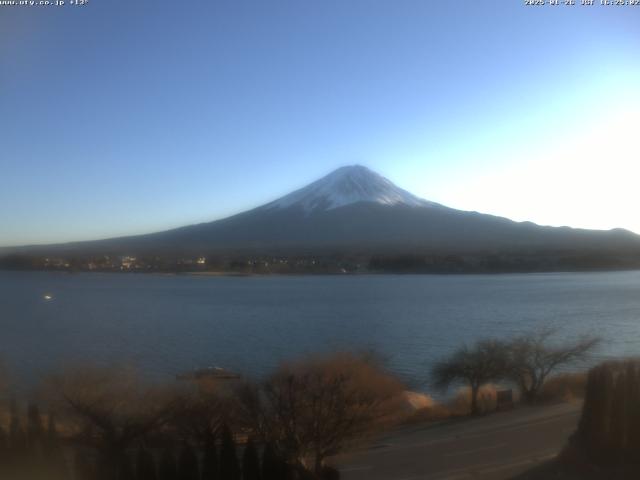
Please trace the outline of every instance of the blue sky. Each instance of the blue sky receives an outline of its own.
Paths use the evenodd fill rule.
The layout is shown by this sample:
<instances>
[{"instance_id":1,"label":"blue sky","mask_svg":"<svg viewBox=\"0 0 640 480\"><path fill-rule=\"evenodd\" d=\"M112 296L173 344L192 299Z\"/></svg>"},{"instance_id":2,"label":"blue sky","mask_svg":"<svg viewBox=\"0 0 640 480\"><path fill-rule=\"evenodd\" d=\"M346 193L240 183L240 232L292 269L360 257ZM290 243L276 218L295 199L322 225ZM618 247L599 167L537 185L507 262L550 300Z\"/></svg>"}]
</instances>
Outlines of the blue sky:
<instances>
[{"instance_id":1,"label":"blue sky","mask_svg":"<svg viewBox=\"0 0 640 480\"><path fill-rule=\"evenodd\" d=\"M597 228L625 227L640 232L638 181L640 149L640 7L527 7L515 0L441 2L364 0L200 1L189 2L92 0L84 7L0 7L0 245L42 243L143 233L222 217L265 203L345 164L364 163L417 195L458 208L476 210L544 224Z\"/></svg>"}]
</instances>

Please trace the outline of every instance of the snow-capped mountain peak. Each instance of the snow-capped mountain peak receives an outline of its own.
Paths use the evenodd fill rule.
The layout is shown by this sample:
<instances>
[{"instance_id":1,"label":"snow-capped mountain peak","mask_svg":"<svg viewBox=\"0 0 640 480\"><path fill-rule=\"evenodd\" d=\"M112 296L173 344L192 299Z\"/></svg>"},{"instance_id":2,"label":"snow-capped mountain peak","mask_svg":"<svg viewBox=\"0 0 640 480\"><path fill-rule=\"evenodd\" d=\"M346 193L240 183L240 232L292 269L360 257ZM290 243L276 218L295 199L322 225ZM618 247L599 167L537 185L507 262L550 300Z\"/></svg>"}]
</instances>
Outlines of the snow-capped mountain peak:
<instances>
[{"instance_id":1,"label":"snow-capped mountain peak","mask_svg":"<svg viewBox=\"0 0 640 480\"><path fill-rule=\"evenodd\" d=\"M414 207L440 206L438 204L422 199L396 186L392 182L364 166L354 165L340 168L312 183L264 206L265 209L280 209L299 208L308 213L315 211L326 211L356 203L365 202L386 205L404 205Z\"/></svg>"}]
</instances>

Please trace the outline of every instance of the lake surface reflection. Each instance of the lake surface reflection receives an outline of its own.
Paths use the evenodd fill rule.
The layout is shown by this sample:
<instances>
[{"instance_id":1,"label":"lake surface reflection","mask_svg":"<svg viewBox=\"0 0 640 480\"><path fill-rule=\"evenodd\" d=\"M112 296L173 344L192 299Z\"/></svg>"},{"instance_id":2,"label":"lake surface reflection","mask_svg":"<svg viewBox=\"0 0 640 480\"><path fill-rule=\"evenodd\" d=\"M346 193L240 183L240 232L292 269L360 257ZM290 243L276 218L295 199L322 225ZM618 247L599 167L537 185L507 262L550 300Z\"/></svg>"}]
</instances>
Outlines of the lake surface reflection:
<instances>
[{"instance_id":1,"label":"lake surface reflection","mask_svg":"<svg viewBox=\"0 0 640 480\"><path fill-rule=\"evenodd\" d=\"M337 349L375 349L387 357L391 370L412 381L424 380L430 363L461 344L483 337L512 335L543 325L559 326L565 338L594 333L606 338L595 359L612 355L636 355L640 353L640 272L503 275L425 275L218 277L159 275L27 272L0 272L0 353L13 379L21 384L32 383L50 371L83 361L103 364L129 362L158 380L198 367L217 365L257 376L266 373L280 361L309 353Z\"/></svg>"}]
</instances>

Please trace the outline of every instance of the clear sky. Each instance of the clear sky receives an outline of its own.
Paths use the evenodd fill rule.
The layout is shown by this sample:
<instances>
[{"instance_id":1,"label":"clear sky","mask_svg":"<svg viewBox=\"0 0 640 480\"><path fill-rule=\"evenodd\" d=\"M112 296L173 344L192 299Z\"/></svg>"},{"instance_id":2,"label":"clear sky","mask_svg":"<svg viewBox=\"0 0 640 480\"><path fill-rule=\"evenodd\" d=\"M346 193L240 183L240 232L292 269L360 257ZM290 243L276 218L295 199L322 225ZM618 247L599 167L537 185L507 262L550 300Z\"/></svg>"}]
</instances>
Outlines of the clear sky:
<instances>
[{"instance_id":1,"label":"clear sky","mask_svg":"<svg viewBox=\"0 0 640 480\"><path fill-rule=\"evenodd\" d=\"M212 0L206 1L90 0L86 6L44 7L0 6L0 245L55 242L147 232L219 218L262 204L303 185L344 164L363 163L419 196L451 206L546 224L598 228L624 227L640 232L640 187L640 6L563 6L525 7L523 1L327 0Z\"/></svg>"}]
</instances>

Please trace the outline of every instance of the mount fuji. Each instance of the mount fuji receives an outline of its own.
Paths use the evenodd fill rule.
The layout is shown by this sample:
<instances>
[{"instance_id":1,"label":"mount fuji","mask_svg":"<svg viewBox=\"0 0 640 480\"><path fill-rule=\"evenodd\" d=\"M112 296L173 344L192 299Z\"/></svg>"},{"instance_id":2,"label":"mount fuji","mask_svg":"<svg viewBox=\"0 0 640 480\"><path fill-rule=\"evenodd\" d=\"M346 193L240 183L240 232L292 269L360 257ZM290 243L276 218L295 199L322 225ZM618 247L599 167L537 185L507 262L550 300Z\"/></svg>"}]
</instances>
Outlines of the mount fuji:
<instances>
[{"instance_id":1,"label":"mount fuji","mask_svg":"<svg viewBox=\"0 0 640 480\"><path fill-rule=\"evenodd\" d=\"M309 214L321 211L327 211L357 203L368 203L391 206L403 205L413 207L441 206L435 203L419 198L395 185L387 179L363 166L355 165L340 168L307 186L262 207L263 210L287 209L291 208L300 209Z\"/></svg>"},{"instance_id":2,"label":"mount fuji","mask_svg":"<svg viewBox=\"0 0 640 480\"><path fill-rule=\"evenodd\" d=\"M79 242L43 247L21 247L18 252L78 252L84 254L135 254L162 253L207 255L216 253L284 254L350 253L365 254L406 253L434 253L441 254L464 253L591 251L617 252L623 250L640 251L640 237L626 230L618 229L606 231L575 229L567 227L543 227L530 222L516 222L501 217L453 209L418 197L400 188L387 179L365 167L356 165L340 168L307 186L257 208L216 221L150 234L86 242Z\"/></svg>"}]
</instances>

